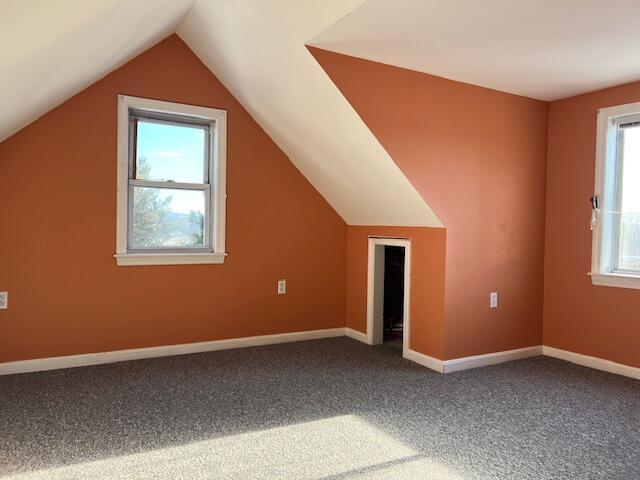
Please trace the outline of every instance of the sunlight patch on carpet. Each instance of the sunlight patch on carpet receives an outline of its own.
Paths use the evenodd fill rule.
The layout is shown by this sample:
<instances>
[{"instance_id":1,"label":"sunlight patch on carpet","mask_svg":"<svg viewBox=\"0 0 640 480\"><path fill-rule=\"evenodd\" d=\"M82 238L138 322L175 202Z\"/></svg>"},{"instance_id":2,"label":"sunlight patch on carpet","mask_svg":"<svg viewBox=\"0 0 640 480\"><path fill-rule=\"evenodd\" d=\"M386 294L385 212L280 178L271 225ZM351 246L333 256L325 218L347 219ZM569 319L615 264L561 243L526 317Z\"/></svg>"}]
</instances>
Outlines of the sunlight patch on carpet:
<instances>
[{"instance_id":1,"label":"sunlight patch on carpet","mask_svg":"<svg viewBox=\"0 0 640 480\"><path fill-rule=\"evenodd\" d=\"M206 440L123 456L109 458L33 472L18 473L4 478L15 480L97 479L112 480L126 478L147 479L190 478L223 478L227 479L272 478L318 479L330 477L341 478L425 478L443 480L458 480L462 479L444 466L430 459L418 456L415 451L378 428L354 415L345 415L330 418Z\"/></svg>"}]
</instances>

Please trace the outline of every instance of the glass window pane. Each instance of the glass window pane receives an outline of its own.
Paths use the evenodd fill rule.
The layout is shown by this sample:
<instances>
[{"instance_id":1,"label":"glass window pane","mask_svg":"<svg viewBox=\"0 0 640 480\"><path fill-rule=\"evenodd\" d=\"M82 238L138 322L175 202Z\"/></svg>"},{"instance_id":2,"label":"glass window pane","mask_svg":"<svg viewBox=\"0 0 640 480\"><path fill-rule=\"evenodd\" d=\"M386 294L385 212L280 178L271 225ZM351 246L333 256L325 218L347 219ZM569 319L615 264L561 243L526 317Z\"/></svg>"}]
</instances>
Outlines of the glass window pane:
<instances>
[{"instance_id":1,"label":"glass window pane","mask_svg":"<svg viewBox=\"0 0 640 480\"><path fill-rule=\"evenodd\" d=\"M621 130L623 151L622 160L622 174L620 242L619 268L623 270L640 270L640 127L628 127Z\"/></svg>"},{"instance_id":2,"label":"glass window pane","mask_svg":"<svg viewBox=\"0 0 640 480\"><path fill-rule=\"evenodd\" d=\"M204 247L205 203L205 191L143 187L132 187L132 213L129 243L130 248L195 247Z\"/></svg>"},{"instance_id":3,"label":"glass window pane","mask_svg":"<svg viewBox=\"0 0 640 480\"><path fill-rule=\"evenodd\" d=\"M160 181L171 181L187 183L205 183L206 142L205 137L208 130L204 127L159 123L142 120L137 120L136 179Z\"/></svg>"}]
</instances>

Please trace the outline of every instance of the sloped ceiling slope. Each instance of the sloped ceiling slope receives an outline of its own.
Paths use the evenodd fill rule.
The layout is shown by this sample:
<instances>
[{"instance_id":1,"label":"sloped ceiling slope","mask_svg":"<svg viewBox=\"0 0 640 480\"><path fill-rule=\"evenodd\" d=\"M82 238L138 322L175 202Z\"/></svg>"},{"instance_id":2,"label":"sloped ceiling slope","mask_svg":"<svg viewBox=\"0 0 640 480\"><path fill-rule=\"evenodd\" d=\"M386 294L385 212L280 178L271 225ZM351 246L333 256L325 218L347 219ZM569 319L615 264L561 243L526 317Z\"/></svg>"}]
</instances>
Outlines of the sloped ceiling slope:
<instances>
[{"instance_id":1,"label":"sloped ceiling slope","mask_svg":"<svg viewBox=\"0 0 640 480\"><path fill-rule=\"evenodd\" d=\"M197 0L178 30L178 34L235 96L348 224L357 225L441 226L440 221L400 170L306 48L305 42L363 3L363 0Z\"/></svg>"},{"instance_id":2,"label":"sloped ceiling slope","mask_svg":"<svg viewBox=\"0 0 640 480\"><path fill-rule=\"evenodd\" d=\"M438 219L306 48L305 42L360 5L365 0L211 0L72 0L0 0L0 142L170 34L176 32L236 97L347 223L356 225L443 226Z\"/></svg>"},{"instance_id":3,"label":"sloped ceiling slope","mask_svg":"<svg viewBox=\"0 0 640 480\"><path fill-rule=\"evenodd\" d=\"M109 0L91 1L69 0L0 0L0 117L0 142L34 120L175 31L194 0Z\"/></svg>"},{"instance_id":4,"label":"sloped ceiling slope","mask_svg":"<svg viewBox=\"0 0 640 480\"><path fill-rule=\"evenodd\" d=\"M640 41L640 0L481 0L370 0L309 41L311 45L328 50L541 100L554 100L640 79L640 58L636 47Z\"/></svg>"}]
</instances>

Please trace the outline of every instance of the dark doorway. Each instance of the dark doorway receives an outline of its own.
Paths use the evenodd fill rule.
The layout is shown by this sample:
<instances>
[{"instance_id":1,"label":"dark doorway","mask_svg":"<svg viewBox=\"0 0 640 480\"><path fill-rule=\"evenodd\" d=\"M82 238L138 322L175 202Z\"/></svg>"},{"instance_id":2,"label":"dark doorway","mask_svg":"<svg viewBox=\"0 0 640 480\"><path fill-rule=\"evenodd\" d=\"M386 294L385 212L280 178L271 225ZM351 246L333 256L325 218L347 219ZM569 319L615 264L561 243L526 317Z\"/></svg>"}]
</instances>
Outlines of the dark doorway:
<instances>
[{"instance_id":1,"label":"dark doorway","mask_svg":"<svg viewBox=\"0 0 640 480\"><path fill-rule=\"evenodd\" d=\"M404 284L405 248L397 246L385 246L384 287L384 296L383 317L384 321L383 342L390 345L396 345L401 348L403 340L404 296Z\"/></svg>"}]
</instances>

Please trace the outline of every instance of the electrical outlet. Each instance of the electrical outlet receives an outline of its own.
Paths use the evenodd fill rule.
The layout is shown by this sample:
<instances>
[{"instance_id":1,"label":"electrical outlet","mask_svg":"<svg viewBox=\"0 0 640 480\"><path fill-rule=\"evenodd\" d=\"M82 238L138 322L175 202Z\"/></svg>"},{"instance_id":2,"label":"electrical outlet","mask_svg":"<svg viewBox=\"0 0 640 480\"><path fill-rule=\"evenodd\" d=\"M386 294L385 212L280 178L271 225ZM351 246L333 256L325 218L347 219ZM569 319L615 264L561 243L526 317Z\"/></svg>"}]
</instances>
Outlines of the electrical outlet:
<instances>
[{"instance_id":1,"label":"electrical outlet","mask_svg":"<svg viewBox=\"0 0 640 480\"><path fill-rule=\"evenodd\" d=\"M496 292L491 292L490 295L490 308L497 308L498 306L498 293Z\"/></svg>"},{"instance_id":2,"label":"electrical outlet","mask_svg":"<svg viewBox=\"0 0 640 480\"><path fill-rule=\"evenodd\" d=\"M279 295L287 293L286 292L286 280L284 279L280 279L282 280L278 280L277 285L277 292Z\"/></svg>"},{"instance_id":3,"label":"electrical outlet","mask_svg":"<svg viewBox=\"0 0 640 480\"><path fill-rule=\"evenodd\" d=\"M8 292L0 292L0 309L7 309L8 307Z\"/></svg>"}]
</instances>

